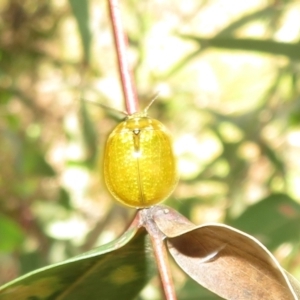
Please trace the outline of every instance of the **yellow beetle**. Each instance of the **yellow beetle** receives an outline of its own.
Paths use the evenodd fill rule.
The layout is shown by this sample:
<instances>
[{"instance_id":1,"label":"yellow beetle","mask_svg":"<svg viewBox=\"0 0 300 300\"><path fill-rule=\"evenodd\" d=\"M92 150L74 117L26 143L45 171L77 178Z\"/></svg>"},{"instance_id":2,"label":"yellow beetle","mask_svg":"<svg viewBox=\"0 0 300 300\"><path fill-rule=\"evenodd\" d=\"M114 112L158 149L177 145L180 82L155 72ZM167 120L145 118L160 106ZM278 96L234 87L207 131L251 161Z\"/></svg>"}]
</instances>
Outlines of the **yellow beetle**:
<instances>
[{"instance_id":1,"label":"yellow beetle","mask_svg":"<svg viewBox=\"0 0 300 300\"><path fill-rule=\"evenodd\" d=\"M166 199L173 191L178 181L178 177L176 165L176 159L173 151L171 137L166 128L162 123L154 119L148 117L146 111L143 113L136 113L128 117L115 128L108 138L106 145L104 157L104 178L108 189L117 200L127 206L138 208L148 207L156 204Z\"/></svg>"}]
</instances>

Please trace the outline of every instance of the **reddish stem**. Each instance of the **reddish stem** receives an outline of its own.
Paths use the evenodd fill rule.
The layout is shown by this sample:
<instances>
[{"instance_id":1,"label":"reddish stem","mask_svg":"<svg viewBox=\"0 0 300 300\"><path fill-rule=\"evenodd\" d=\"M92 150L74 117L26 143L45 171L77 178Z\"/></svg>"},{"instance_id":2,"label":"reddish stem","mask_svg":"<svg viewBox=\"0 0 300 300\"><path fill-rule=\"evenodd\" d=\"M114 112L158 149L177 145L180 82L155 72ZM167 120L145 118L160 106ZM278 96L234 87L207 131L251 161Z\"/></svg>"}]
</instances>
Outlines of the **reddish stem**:
<instances>
[{"instance_id":1,"label":"reddish stem","mask_svg":"<svg viewBox=\"0 0 300 300\"><path fill-rule=\"evenodd\" d=\"M132 74L130 70L127 58L127 49L128 41L122 27L121 16L118 0L108 0L109 6L110 17L112 25L117 55L119 72L121 77L122 88L125 102L126 110L129 115L136 113L138 110L138 102L136 90L133 80Z\"/></svg>"},{"instance_id":2,"label":"reddish stem","mask_svg":"<svg viewBox=\"0 0 300 300\"><path fill-rule=\"evenodd\" d=\"M166 248L165 241L164 243L165 236L159 229L152 218L149 214L150 211L147 209L142 209L140 210L142 222L142 226L144 226L148 233L149 233L154 252L159 273L166 300L175 300L177 299L173 283L170 267L168 261L168 256Z\"/></svg>"}]
</instances>

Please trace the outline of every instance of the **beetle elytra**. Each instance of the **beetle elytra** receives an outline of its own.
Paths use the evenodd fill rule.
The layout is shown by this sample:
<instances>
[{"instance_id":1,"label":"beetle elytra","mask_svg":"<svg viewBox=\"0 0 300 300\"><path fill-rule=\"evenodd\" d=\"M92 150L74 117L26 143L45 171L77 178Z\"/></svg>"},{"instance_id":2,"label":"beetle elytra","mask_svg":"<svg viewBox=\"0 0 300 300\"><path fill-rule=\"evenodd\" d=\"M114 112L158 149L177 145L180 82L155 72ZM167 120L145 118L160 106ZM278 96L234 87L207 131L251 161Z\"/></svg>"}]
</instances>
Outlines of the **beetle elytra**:
<instances>
[{"instance_id":1,"label":"beetle elytra","mask_svg":"<svg viewBox=\"0 0 300 300\"><path fill-rule=\"evenodd\" d=\"M145 113L141 114L137 113L128 117L115 128L108 138L106 145L104 157L104 178L108 189L117 200L125 205L137 208L149 207L158 203L166 199L174 190L178 180L176 161L172 146L172 139L165 126L160 122L154 119L147 117Z\"/></svg>"}]
</instances>

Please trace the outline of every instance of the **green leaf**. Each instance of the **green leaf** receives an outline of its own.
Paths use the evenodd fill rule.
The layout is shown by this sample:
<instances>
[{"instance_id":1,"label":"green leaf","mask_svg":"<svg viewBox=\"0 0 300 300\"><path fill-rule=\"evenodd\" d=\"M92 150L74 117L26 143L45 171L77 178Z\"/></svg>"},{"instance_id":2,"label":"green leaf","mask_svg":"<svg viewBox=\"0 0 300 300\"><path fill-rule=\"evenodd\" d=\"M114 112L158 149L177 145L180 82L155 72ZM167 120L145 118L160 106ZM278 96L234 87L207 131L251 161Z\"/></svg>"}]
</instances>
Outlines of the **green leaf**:
<instances>
[{"instance_id":1,"label":"green leaf","mask_svg":"<svg viewBox=\"0 0 300 300\"><path fill-rule=\"evenodd\" d=\"M231 23L219 31L215 36L215 38L225 37L232 36L234 33L236 31L242 27L252 22L257 20L261 20L262 18L267 17L271 19L272 21L272 17L278 13L278 8L277 6L272 4L272 5L266 7L250 13L246 15L244 15ZM193 52L188 55L185 57L180 61L169 71L165 77L168 77L172 75L188 64L189 60L190 61L198 55L200 54L203 49L199 51Z\"/></svg>"},{"instance_id":2,"label":"green leaf","mask_svg":"<svg viewBox=\"0 0 300 300\"><path fill-rule=\"evenodd\" d=\"M274 55L282 55L286 56L290 59L300 59L300 43L289 43L277 42L273 40L262 40L247 38L220 37L208 38L204 38L196 36L190 35L180 35L180 37L188 40L192 40L196 42L200 45L200 49L196 52L200 53L204 48L210 48L210 47L226 49L237 50L256 51Z\"/></svg>"},{"instance_id":3,"label":"green leaf","mask_svg":"<svg viewBox=\"0 0 300 300\"><path fill-rule=\"evenodd\" d=\"M267 156L270 161L274 166L281 174L284 178L286 172L285 171L286 167L280 156L276 153L276 151L269 146L263 139L260 139L259 141L259 145L264 155L265 154Z\"/></svg>"},{"instance_id":4,"label":"green leaf","mask_svg":"<svg viewBox=\"0 0 300 300\"><path fill-rule=\"evenodd\" d=\"M51 165L47 162L41 149L39 149L37 143L33 143L25 141L21 154L23 157L22 162L21 160L22 171L25 175L48 176L50 177L55 175L56 174L54 170Z\"/></svg>"},{"instance_id":5,"label":"green leaf","mask_svg":"<svg viewBox=\"0 0 300 300\"><path fill-rule=\"evenodd\" d=\"M71 203L70 196L69 192L65 189L62 187L61 187L59 192L59 196L58 201L59 202L61 206L68 210L72 210L73 207Z\"/></svg>"},{"instance_id":6,"label":"green leaf","mask_svg":"<svg viewBox=\"0 0 300 300\"><path fill-rule=\"evenodd\" d=\"M259 238L268 248L273 249L286 242L299 241L300 237L300 205L290 197L284 194L274 194L249 207L237 218L230 221L230 225L235 227Z\"/></svg>"},{"instance_id":7,"label":"green leaf","mask_svg":"<svg viewBox=\"0 0 300 300\"><path fill-rule=\"evenodd\" d=\"M0 215L0 231L1 235L0 242L0 252L9 252L13 251L18 247L19 247L23 240L24 236L22 230L18 224L11 219L1 214Z\"/></svg>"},{"instance_id":8,"label":"green leaf","mask_svg":"<svg viewBox=\"0 0 300 300\"><path fill-rule=\"evenodd\" d=\"M108 244L99 247L89 252L61 263L46 267L30 273L15 280L5 285L0 288L0 300L23 300L27 299L52 300L77 300L88 299L125 300L134 299L154 273L153 263L146 249L148 241L147 236L144 229L138 230L134 225L118 239Z\"/></svg>"},{"instance_id":9,"label":"green leaf","mask_svg":"<svg viewBox=\"0 0 300 300\"><path fill-rule=\"evenodd\" d=\"M231 23L220 31L217 34L218 37L231 35L238 29L254 21L261 20L264 18L268 18L272 20L274 17L278 12L279 11L278 6L271 4L271 5L245 15L243 15L239 18Z\"/></svg>"},{"instance_id":10,"label":"green leaf","mask_svg":"<svg viewBox=\"0 0 300 300\"><path fill-rule=\"evenodd\" d=\"M300 111L292 111L289 117L289 123L291 126L292 127L298 127L300 124Z\"/></svg>"},{"instance_id":11,"label":"green leaf","mask_svg":"<svg viewBox=\"0 0 300 300\"><path fill-rule=\"evenodd\" d=\"M83 136L87 149L87 160L89 165L94 166L96 165L96 161L99 143L97 134L94 126L94 122L91 120L87 110L85 101L81 101L80 110L80 115L82 128L82 132Z\"/></svg>"},{"instance_id":12,"label":"green leaf","mask_svg":"<svg viewBox=\"0 0 300 300\"><path fill-rule=\"evenodd\" d=\"M84 52L84 58L86 63L89 63L90 59L90 51L91 37L91 33L89 27L89 9L88 0L69 0L70 6L71 6L78 25L79 31Z\"/></svg>"},{"instance_id":13,"label":"green leaf","mask_svg":"<svg viewBox=\"0 0 300 300\"><path fill-rule=\"evenodd\" d=\"M206 289L194 281L190 279L188 279L184 285L180 290L178 294L178 299L183 300L220 300L225 298L221 298L215 294Z\"/></svg>"}]
</instances>

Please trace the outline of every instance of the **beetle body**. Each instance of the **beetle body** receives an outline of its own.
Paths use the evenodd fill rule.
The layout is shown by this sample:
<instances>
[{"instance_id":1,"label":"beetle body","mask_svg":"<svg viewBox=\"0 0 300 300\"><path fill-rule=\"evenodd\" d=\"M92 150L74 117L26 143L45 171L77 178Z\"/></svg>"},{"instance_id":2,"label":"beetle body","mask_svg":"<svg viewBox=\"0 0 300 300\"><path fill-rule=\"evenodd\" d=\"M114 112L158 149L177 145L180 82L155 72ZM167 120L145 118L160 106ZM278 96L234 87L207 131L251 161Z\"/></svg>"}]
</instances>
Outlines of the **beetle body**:
<instances>
[{"instance_id":1,"label":"beetle body","mask_svg":"<svg viewBox=\"0 0 300 300\"><path fill-rule=\"evenodd\" d=\"M167 130L163 124L156 120L146 116L134 115L129 117L115 128L108 138L105 150L104 159L104 176L107 187L112 194L117 200L125 205L138 208L148 207L156 204L166 199L174 189L178 180L176 164L176 160L173 151L171 138Z\"/></svg>"}]
</instances>

